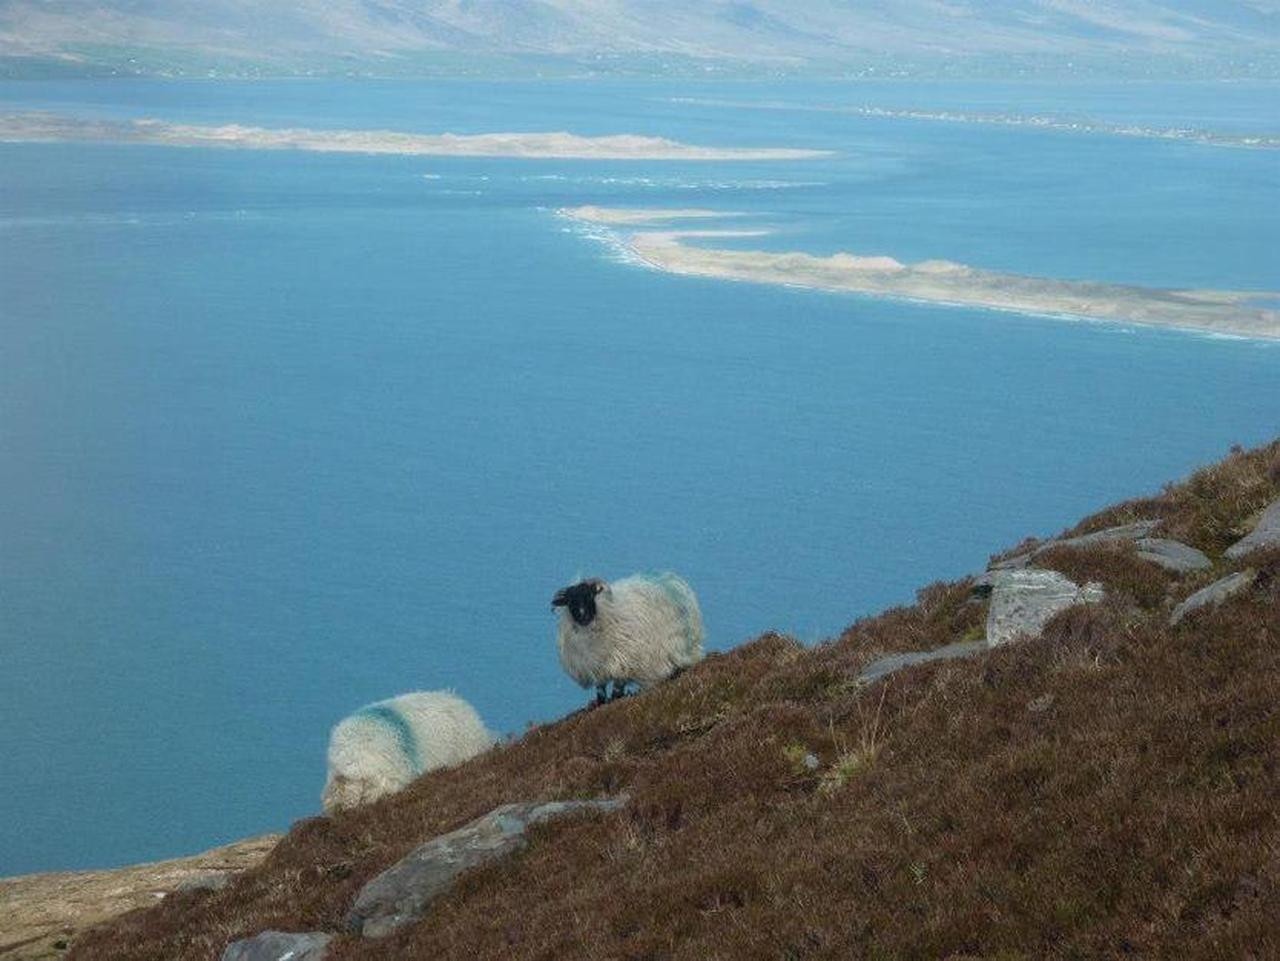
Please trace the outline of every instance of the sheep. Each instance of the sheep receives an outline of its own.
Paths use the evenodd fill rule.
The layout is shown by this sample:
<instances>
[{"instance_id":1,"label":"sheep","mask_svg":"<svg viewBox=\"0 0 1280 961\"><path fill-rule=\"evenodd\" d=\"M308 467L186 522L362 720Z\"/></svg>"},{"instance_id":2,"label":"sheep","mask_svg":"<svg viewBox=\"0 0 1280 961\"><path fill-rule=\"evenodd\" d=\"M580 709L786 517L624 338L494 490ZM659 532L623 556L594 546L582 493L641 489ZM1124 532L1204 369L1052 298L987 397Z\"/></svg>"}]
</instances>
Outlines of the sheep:
<instances>
[{"instance_id":1,"label":"sheep","mask_svg":"<svg viewBox=\"0 0 1280 961\"><path fill-rule=\"evenodd\" d=\"M410 693L364 706L338 723L332 730L328 750L328 776L321 798L325 813L366 804L403 788L418 776L430 770L456 765L488 749L496 741L472 706L449 690Z\"/></svg>"},{"instance_id":2,"label":"sheep","mask_svg":"<svg viewBox=\"0 0 1280 961\"><path fill-rule=\"evenodd\" d=\"M596 686L596 705L625 694L627 684L633 682L643 689L673 675L702 659L703 626L697 599L687 582L670 572L657 574L638 574L610 583L597 578L589 578L558 591L552 599L553 609L559 608L558 642L560 661L566 672L584 688ZM607 697L608 682L614 683L612 697Z\"/></svg>"}]
</instances>

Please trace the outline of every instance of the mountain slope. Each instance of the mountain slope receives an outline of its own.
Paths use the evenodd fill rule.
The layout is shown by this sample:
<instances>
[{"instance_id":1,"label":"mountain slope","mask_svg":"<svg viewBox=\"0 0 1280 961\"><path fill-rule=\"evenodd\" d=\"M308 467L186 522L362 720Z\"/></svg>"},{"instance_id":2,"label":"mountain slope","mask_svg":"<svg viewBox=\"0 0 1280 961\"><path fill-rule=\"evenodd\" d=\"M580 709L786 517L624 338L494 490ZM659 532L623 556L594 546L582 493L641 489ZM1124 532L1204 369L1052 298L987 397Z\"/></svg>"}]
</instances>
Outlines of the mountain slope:
<instances>
[{"instance_id":1,"label":"mountain slope","mask_svg":"<svg viewBox=\"0 0 1280 961\"><path fill-rule=\"evenodd\" d=\"M88 62L141 51L193 58L225 58L286 69L335 57L390 62L412 55L687 58L706 63L731 62L770 65L857 64L871 57L942 58L971 55L1246 57L1280 48L1280 7L1270 0L1215 2L1211 0L1100 0L901 0L871 4L832 0L573 0L172 0L8 0L0 5L0 55L15 57L63 57Z\"/></svg>"},{"instance_id":2,"label":"mountain slope","mask_svg":"<svg viewBox=\"0 0 1280 961\"><path fill-rule=\"evenodd\" d=\"M1061 544L1036 555L1035 564L1106 586L1107 601L1061 612L1041 636L958 660L910 667L870 688L856 679L865 666L887 652L935 649L981 635L986 610L970 579L923 589L916 604L860 621L831 642L811 649L771 634L707 661L651 691L547 725L458 769L428 774L402 793L359 811L299 822L263 864L222 890L180 893L89 934L73 947L70 961L214 961L228 941L267 929L343 931L345 914L360 887L419 843L512 801L628 794L620 813L541 825L523 853L469 873L418 922L376 941L341 933L326 961L361 959L675 959L996 958L1076 959L1105 957L1270 958L1280 956L1280 813L1274 804L1280 785L1280 549L1232 561L1222 554L1280 494L1279 440L1255 451L1237 453L1156 496L1115 506L1081 523L1076 535L1142 519L1158 521L1157 534L1194 545L1213 559L1213 569L1177 575L1143 559L1129 542ZM1173 606L1206 583L1244 565L1257 572L1249 589L1170 626Z\"/></svg>"}]
</instances>

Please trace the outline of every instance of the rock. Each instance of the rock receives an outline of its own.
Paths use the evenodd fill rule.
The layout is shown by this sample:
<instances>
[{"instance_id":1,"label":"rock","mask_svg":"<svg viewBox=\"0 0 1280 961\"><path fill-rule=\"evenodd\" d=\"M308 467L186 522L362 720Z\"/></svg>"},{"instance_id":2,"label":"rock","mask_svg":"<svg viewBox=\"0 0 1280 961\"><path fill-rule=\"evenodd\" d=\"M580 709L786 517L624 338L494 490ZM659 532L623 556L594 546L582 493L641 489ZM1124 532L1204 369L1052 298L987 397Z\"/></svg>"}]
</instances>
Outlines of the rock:
<instances>
[{"instance_id":1,"label":"rock","mask_svg":"<svg viewBox=\"0 0 1280 961\"><path fill-rule=\"evenodd\" d=\"M989 570L993 571L1025 569L1036 555L1051 548L1058 547L1082 548L1104 543L1120 541L1135 541L1147 538L1160 522L1156 520L1141 520L1070 538L1049 540L1028 551L1023 552L990 565Z\"/></svg>"},{"instance_id":2,"label":"rock","mask_svg":"<svg viewBox=\"0 0 1280 961\"><path fill-rule=\"evenodd\" d=\"M327 954L332 935L318 932L292 933L265 931L251 938L233 942L226 947L220 961L322 961Z\"/></svg>"},{"instance_id":3,"label":"rock","mask_svg":"<svg viewBox=\"0 0 1280 961\"><path fill-rule=\"evenodd\" d=\"M1212 567L1212 563L1206 555L1194 548L1175 540L1144 537L1134 541L1139 557L1176 573L1187 573Z\"/></svg>"},{"instance_id":4,"label":"rock","mask_svg":"<svg viewBox=\"0 0 1280 961\"><path fill-rule=\"evenodd\" d=\"M74 941L78 932L134 909L152 905L192 881L208 888L216 875L228 879L260 862L280 840L278 834L245 840L190 857L107 870L47 873L0 879L0 957L5 961L25 961L58 956L53 942L63 940Z\"/></svg>"},{"instance_id":5,"label":"rock","mask_svg":"<svg viewBox=\"0 0 1280 961\"><path fill-rule=\"evenodd\" d=\"M1053 571L1028 568L1020 570L1007 570L994 579L986 628L986 644L995 647L1023 637L1037 637L1049 619L1059 612L1075 605L1100 601L1104 595L1102 586L1092 583L1080 587L1061 574Z\"/></svg>"},{"instance_id":6,"label":"rock","mask_svg":"<svg viewBox=\"0 0 1280 961\"><path fill-rule=\"evenodd\" d=\"M987 649L985 643L978 641L954 643L934 650L897 654L884 657L871 663L860 672L857 680L867 683L873 683L903 668L934 661L960 658L970 656Z\"/></svg>"},{"instance_id":7,"label":"rock","mask_svg":"<svg viewBox=\"0 0 1280 961\"><path fill-rule=\"evenodd\" d=\"M1170 624L1174 626L1190 613L1210 605L1215 606L1246 589L1253 583L1255 572L1250 569L1229 575L1193 593L1175 608L1170 617Z\"/></svg>"},{"instance_id":8,"label":"rock","mask_svg":"<svg viewBox=\"0 0 1280 961\"><path fill-rule=\"evenodd\" d=\"M197 891L217 891L229 886L232 878L231 874L224 872L209 872L204 874L194 875L182 881L175 890L180 892Z\"/></svg>"},{"instance_id":9,"label":"rock","mask_svg":"<svg viewBox=\"0 0 1280 961\"><path fill-rule=\"evenodd\" d=\"M1239 558L1255 550L1271 547L1280 547L1280 498L1270 504L1264 511L1253 531L1227 549L1224 553L1227 558Z\"/></svg>"},{"instance_id":10,"label":"rock","mask_svg":"<svg viewBox=\"0 0 1280 961\"><path fill-rule=\"evenodd\" d=\"M526 844L525 834L529 826L553 818L586 811L607 812L621 808L626 802L625 797L610 799L551 802L526 802L504 805L452 832L427 841L364 886L347 917L348 925L366 937L381 937L421 917L432 900L449 888L462 872L515 852Z\"/></svg>"}]
</instances>

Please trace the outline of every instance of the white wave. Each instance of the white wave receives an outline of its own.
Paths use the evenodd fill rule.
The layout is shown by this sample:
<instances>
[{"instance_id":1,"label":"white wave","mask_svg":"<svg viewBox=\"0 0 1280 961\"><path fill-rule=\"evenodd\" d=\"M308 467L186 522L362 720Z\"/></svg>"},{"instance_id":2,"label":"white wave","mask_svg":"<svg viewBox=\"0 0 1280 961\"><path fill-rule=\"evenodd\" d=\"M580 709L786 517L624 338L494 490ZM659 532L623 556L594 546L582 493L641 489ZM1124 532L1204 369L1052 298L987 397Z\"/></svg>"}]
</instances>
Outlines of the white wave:
<instances>
[{"instance_id":1,"label":"white wave","mask_svg":"<svg viewBox=\"0 0 1280 961\"><path fill-rule=\"evenodd\" d=\"M596 244L605 250L605 259L613 263L653 270L658 268L638 254L622 233L602 224L578 220L557 211L557 217L565 223L561 230Z\"/></svg>"},{"instance_id":2,"label":"white wave","mask_svg":"<svg viewBox=\"0 0 1280 961\"><path fill-rule=\"evenodd\" d=\"M531 182L558 182L586 186L601 186L672 190L697 190L720 191L749 190L781 190L826 187L828 183L820 181L796 181L776 179L703 179L624 176L568 176L561 174L523 175L519 180Z\"/></svg>"}]
</instances>

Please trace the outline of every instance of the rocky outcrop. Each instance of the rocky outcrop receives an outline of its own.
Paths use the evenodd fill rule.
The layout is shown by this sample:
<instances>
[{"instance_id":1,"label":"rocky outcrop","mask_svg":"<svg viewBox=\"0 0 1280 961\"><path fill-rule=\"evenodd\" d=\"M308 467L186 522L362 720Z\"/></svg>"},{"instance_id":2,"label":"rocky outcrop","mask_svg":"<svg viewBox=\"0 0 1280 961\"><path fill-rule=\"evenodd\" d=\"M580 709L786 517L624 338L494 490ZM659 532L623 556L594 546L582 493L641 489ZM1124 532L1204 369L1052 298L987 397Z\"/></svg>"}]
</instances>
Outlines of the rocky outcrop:
<instances>
[{"instance_id":1,"label":"rocky outcrop","mask_svg":"<svg viewBox=\"0 0 1280 961\"><path fill-rule=\"evenodd\" d=\"M547 802L527 802L504 805L457 830L426 842L363 887L347 918L349 927L367 937L383 936L421 917L434 899L449 888L462 872L512 853L525 845L527 828L537 823L576 813L613 811L627 803L624 798Z\"/></svg>"},{"instance_id":2,"label":"rocky outcrop","mask_svg":"<svg viewBox=\"0 0 1280 961\"><path fill-rule=\"evenodd\" d=\"M1212 568L1212 561L1201 551L1175 540L1159 538L1142 537L1134 542L1140 558L1160 566L1175 573L1183 574Z\"/></svg>"},{"instance_id":3,"label":"rocky outcrop","mask_svg":"<svg viewBox=\"0 0 1280 961\"><path fill-rule=\"evenodd\" d=\"M1170 624L1175 625L1188 615L1207 606L1215 606L1248 588L1253 582L1256 575L1251 569L1229 575L1195 592L1175 608L1170 617Z\"/></svg>"},{"instance_id":4,"label":"rocky outcrop","mask_svg":"<svg viewBox=\"0 0 1280 961\"><path fill-rule=\"evenodd\" d=\"M211 888L242 871L257 865L277 843L280 835L269 835L243 841L190 857L111 870L47 873L0 880L0 961L30 961L58 957L80 931L136 908L150 906L177 889Z\"/></svg>"},{"instance_id":5,"label":"rocky outcrop","mask_svg":"<svg viewBox=\"0 0 1280 961\"><path fill-rule=\"evenodd\" d=\"M1028 567L1036 555L1055 547L1083 548L1105 543L1129 541L1137 541L1148 537L1159 524L1157 520L1141 520L1083 535L1062 539L1052 539L1044 542L1031 549L990 564L990 570L1016 570Z\"/></svg>"},{"instance_id":6,"label":"rocky outcrop","mask_svg":"<svg viewBox=\"0 0 1280 961\"><path fill-rule=\"evenodd\" d=\"M987 646L994 647L1023 638L1038 636L1047 622L1056 614L1075 605L1100 601L1104 595L1102 587L1091 582L1082 587L1055 571L1027 568L994 572L983 579L990 585L991 596L986 627Z\"/></svg>"},{"instance_id":7,"label":"rocky outcrop","mask_svg":"<svg viewBox=\"0 0 1280 961\"><path fill-rule=\"evenodd\" d=\"M1110 543L1133 542L1140 558L1180 574L1206 569L1212 566L1212 561L1201 551L1175 540L1150 536L1160 522L1153 520L1142 520L1074 537L1050 540L990 565L989 572L1026 569L1031 566L1036 556L1050 549L1060 547L1083 548ZM1280 524L1280 512L1276 521Z\"/></svg>"},{"instance_id":8,"label":"rocky outcrop","mask_svg":"<svg viewBox=\"0 0 1280 961\"><path fill-rule=\"evenodd\" d=\"M222 952L221 961L324 961L333 935L318 932L294 933L267 931L250 938L233 942Z\"/></svg>"},{"instance_id":9,"label":"rocky outcrop","mask_svg":"<svg viewBox=\"0 0 1280 961\"><path fill-rule=\"evenodd\" d=\"M1280 547L1280 500L1276 500L1265 509L1253 531L1227 549L1224 553L1226 557L1234 559L1242 557L1256 550L1273 547Z\"/></svg>"}]
</instances>

